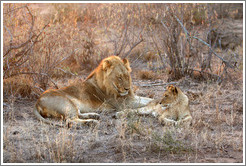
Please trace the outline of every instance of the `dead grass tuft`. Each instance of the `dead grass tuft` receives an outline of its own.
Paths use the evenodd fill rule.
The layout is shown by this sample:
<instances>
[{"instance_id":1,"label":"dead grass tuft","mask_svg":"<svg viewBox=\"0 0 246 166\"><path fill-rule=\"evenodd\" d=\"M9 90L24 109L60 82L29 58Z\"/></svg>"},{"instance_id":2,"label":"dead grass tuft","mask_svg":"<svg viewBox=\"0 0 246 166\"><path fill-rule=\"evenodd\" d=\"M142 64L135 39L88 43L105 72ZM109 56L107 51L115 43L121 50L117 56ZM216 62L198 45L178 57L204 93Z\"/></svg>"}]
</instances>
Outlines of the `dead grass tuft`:
<instances>
[{"instance_id":1,"label":"dead grass tuft","mask_svg":"<svg viewBox=\"0 0 246 166\"><path fill-rule=\"evenodd\" d=\"M156 73L152 71L148 70L140 70L139 72L138 70L137 77L137 78L145 80L151 80L158 79L158 77Z\"/></svg>"},{"instance_id":2,"label":"dead grass tuft","mask_svg":"<svg viewBox=\"0 0 246 166\"><path fill-rule=\"evenodd\" d=\"M21 97L23 98L28 97L32 97L32 95L31 95L33 90L32 85L30 79L19 76L20 77L13 77L6 79L3 80L3 92L5 97L12 96L17 97Z\"/></svg>"},{"instance_id":3,"label":"dead grass tuft","mask_svg":"<svg viewBox=\"0 0 246 166\"><path fill-rule=\"evenodd\" d=\"M156 61L158 60L159 56L153 52L150 51L146 53L143 57L143 59L145 62Z\"/></svg>"}]
</instances>

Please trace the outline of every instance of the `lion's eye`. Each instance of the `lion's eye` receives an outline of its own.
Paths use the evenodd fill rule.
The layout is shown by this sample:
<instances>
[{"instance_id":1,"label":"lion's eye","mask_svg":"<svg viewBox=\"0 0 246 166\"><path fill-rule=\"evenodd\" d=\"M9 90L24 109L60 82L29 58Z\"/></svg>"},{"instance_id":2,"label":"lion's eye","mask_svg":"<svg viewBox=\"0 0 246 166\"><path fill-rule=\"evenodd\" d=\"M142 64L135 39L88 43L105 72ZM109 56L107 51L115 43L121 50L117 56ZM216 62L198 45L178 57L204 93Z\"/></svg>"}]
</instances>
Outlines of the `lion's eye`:
<instances>
[{"instance_id":1,"label":"lion's eye","mask_svg":"<svg viewBox=\"0 0 246 166\"><path fill-rule=\"evenodd\" d=\"M120 77L118 77L118 80L122 81L122 78Z\"/></svg>"}]
</instances>

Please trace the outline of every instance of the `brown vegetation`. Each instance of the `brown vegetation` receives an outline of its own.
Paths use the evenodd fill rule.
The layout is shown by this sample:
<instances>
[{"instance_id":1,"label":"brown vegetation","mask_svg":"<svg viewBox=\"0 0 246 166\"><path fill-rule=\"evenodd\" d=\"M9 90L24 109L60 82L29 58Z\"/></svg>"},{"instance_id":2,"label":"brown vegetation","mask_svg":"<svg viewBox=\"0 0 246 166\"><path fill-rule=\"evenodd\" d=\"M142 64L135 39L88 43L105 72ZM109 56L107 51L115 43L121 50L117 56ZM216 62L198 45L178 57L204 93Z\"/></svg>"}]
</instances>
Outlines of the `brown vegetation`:
<instances>
[{"instance_id":1,"label":"brown vegetation","mask_svg":"<svg viewBox=\"0 0 246 166\"><path fill-rule=\"evenodd\" d=\"M105 162L142 162L158 163L175 162L210 163L215 162L228 163L243 162L243 34L243 4L200 4L194 3L158 4L154 3L144 4L119 3L91 4L58 4L37 4L3 3L3 91L4 95L3 104L3 163L30 162L74 162L78 163ZM35 119L32 111L38 96L47 89L63 87L78 79L83 79L97 66L101 59L113 54L130 60L133 82L137 95L156 98L160 98L165 88L170 82L180 87L190 100L190 108L193 119L191 128L179 128L162 126L153 117L130 115L126 118L118 119L112 118L113 113L101 113L100 125L96 128L86 126L78 128L60 128L43 124Z\"/></svg>"}]
</instances>

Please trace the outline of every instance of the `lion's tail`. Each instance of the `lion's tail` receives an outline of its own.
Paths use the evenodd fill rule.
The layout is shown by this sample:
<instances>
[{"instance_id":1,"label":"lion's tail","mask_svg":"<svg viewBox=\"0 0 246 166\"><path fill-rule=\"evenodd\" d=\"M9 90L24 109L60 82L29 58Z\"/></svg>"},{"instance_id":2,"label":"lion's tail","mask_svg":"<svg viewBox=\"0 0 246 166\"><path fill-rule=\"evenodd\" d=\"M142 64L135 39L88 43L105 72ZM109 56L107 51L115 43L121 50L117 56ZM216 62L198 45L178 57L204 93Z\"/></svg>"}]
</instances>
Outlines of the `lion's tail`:
<instances>
[{"instance_id":1,"label":"lion's tail","mask_svg":"<svg viewBox=\"0 0 246 166\"><path fill-rule=\"evenodd\" d=\"M45 123L56 126L62 127L66 126L63 124L53 123L52 121L48 120L41 116L42 115L38 112L37 107L36 105L33 111L35 115L37 118L38 119Z\"/></svg>"}]
</instances>

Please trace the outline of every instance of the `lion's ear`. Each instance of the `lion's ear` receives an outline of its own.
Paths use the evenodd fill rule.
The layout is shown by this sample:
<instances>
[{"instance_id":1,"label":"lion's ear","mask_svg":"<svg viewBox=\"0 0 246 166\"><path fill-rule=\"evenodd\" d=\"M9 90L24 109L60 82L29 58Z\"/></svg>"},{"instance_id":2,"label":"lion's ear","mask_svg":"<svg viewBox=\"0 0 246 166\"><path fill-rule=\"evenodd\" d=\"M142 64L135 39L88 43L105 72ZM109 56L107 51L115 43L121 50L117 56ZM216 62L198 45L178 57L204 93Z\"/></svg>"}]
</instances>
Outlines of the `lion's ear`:
<instances>
[{"instance_id":1,"label":"lion's ear","mask_svg":"<svg viewBox=\"0 0 246 166\"><path fill-rule=\"evenodd\" d=\"M102 69L106 71L108 69L112 66L112 62L108 60L104 60L102 65Z\"/></svg>"},{"instance_id":2,"label":"lion's ear","mask_svg":"<svg viewBox=\"0 0 246 166\"><path fill-rule=\"evenodd\" d=\"M130 65L129 61L127 61L129 60L125 58L124 57L123 62L129 72L131 72L132 71Z\"/></svg>"}]
</instances>

